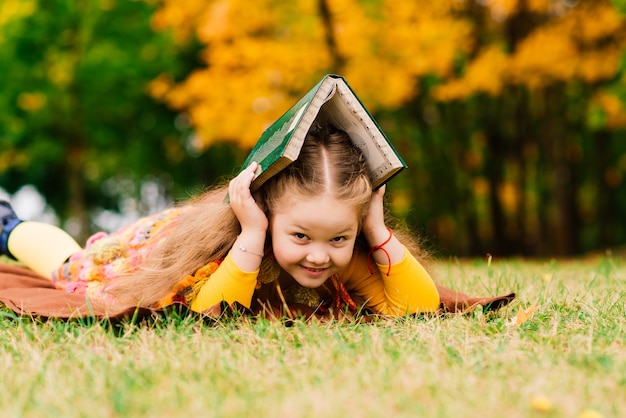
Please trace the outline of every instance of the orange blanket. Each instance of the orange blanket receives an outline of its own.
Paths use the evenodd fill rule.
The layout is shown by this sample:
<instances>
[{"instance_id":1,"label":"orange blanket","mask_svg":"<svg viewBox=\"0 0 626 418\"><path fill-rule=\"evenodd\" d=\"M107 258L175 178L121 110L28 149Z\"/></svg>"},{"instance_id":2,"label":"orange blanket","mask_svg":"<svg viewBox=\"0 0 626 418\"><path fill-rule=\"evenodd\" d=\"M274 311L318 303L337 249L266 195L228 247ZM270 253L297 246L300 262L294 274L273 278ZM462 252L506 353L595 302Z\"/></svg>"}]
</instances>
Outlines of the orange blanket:
<instances>
[{"instance_id":1,"label":"orange blanket","mask_svg":"<svg viewBox=\"0 0 626 418\"><path fill-rule=\"evenodd\" d=\"M89 300L83 295L64 292L56 289L49 280L28 269L12 265L0 264L0 302L18 314L30 316L63 318L90 317L118 319L141 317L159 312L151 309L123 308L114 309ZM494 297L471 297L462 293L451 290L442 286L438 286L441 302L440 313L462 313L471 311L478 306L482 306L486 310L496 310L506 305L515 298L515 293ZM212 314L221 314L224 307L216 307L210 310ZM294 307L293 311L302 312L300 307ZM303 312L307 316L313 312Z\"/></svg>"}]
</instances>

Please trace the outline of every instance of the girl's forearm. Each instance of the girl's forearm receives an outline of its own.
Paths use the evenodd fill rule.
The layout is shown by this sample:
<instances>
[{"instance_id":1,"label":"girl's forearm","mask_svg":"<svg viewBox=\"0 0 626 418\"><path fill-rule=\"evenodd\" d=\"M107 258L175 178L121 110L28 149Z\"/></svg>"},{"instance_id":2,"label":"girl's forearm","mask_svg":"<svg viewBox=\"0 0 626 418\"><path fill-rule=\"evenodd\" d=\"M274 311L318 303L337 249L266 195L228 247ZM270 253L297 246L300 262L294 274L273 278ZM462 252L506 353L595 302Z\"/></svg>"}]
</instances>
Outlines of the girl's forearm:
<instances>
[{"instance_id":1,"label":"girl's forearm","mask_svg":"<svg viewBox=\"0 0 626 418\"><path fill-rule=\"evenodd\" d=\"M223 301L231 304L238 302L249 309L256 284L259 270L249 272L243 271L235 265L233 257L229 254L224 260L219 267L204 284L191 304L191 310L198 312L202 312Z\"/></svg>"},{"instance_id":2,"label":"girl's forearm","mask_svg":"<svg viewBox=\"0 0 626 418\"><path fill-rule=\"evenodd\" d=\"M255 271L259 268L264 255L264 247L266 234L266 230L253 230L251 231L242 231L235 241L230 253L234 262L242 271L247 272Z\"/></svg>"},{"instance_id":3,"label":"girl's forearm","mask_svg":"<svg viewBox=\"0 0 626 418\"><path fill-rule=\"evenodd\" d=\"M383 226L382 227L365 233L367 239L371 249L373 258L377 264L384 265L396 264L402 261L404 257L404 247L394 235L392 230Z\"/></svg>"}]
</instances>

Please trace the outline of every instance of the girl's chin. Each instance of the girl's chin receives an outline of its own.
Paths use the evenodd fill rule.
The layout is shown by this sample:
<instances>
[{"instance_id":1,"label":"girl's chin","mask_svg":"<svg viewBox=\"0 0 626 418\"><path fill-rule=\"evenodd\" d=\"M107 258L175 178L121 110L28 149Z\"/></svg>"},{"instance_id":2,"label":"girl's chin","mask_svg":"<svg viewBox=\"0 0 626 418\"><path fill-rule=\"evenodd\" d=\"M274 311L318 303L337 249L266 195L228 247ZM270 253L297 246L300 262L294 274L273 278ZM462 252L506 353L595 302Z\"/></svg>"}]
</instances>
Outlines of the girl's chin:
<instances>
[{"instance_id":1,"label":"girl's chin","mask_svg":"<svg viewBox=\"0 0 626 418\"><path fill-rule=\"evenodd\" d=\"M314 289L319 287L323 285L328 279L331 275L326 274L318 277L311 278L313 277L294 277L294 280L302 287Z\"/></svg>"}]
</instances>

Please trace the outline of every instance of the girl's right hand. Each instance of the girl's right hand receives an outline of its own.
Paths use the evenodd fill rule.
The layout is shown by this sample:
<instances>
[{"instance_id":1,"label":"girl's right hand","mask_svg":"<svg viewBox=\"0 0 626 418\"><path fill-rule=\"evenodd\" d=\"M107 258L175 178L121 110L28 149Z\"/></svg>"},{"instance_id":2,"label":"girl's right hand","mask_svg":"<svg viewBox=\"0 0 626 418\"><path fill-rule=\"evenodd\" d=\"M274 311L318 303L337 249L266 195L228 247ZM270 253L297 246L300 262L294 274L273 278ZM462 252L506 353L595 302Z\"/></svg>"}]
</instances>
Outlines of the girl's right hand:
<instances>
[{"instance_id":1,"label":"girl's right hand","mask_svg":"<svg viewBox=\"0 0 626 418\"><path fill-rule=\"evenodd\" d=\"M243 231L254 231L266 233L269 223L266 216L254 199L251 193L250 188L258 163L253 162L229 183L229 197L231 207L240 224Z\"/></svg>"},{"instance_id":2,"label":"girl's right hand","mask_svg":"<svg viewBox=\"0 0 626 418\"><path fill-rule=\"evenodd\" d=\"M229 182L229 195L231 207L241 226L241 232L233 245L233 251L230 253L234 262L243 272L252 272L258 269L264 256L264 248L267 230L269 223L267 217L258 205L251 194L250 187L258 164L254 162Z\"/></svg>"}]
</instances>

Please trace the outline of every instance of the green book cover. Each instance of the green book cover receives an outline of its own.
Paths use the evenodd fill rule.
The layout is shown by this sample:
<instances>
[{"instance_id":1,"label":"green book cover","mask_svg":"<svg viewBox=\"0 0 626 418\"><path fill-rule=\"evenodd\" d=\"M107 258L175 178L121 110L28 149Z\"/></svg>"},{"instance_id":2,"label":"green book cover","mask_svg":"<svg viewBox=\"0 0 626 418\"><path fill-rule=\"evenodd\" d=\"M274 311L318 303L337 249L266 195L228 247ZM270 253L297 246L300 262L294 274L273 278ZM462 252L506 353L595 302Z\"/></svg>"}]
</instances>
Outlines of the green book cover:
<instances>
[{"instance_id":1,"label":"green book cover","mask_svg":"<svg viewBox=\"0 0 626 418\"><path fill-rule=\"evenodd\" d=\"M399 172L407 167L406 165L378 125L343 78L337 75L330 74L325 77L267 129L263 133L242 167L246 167L254 161L260 164L251 187L254 191L268 179L297 159L306 136L313 122L318 120L324 123L331 123L336 127L347 132L352 140L362 151L366 158L372 179L374 188L378 188Z\"/></svg>"}]
</instances>

